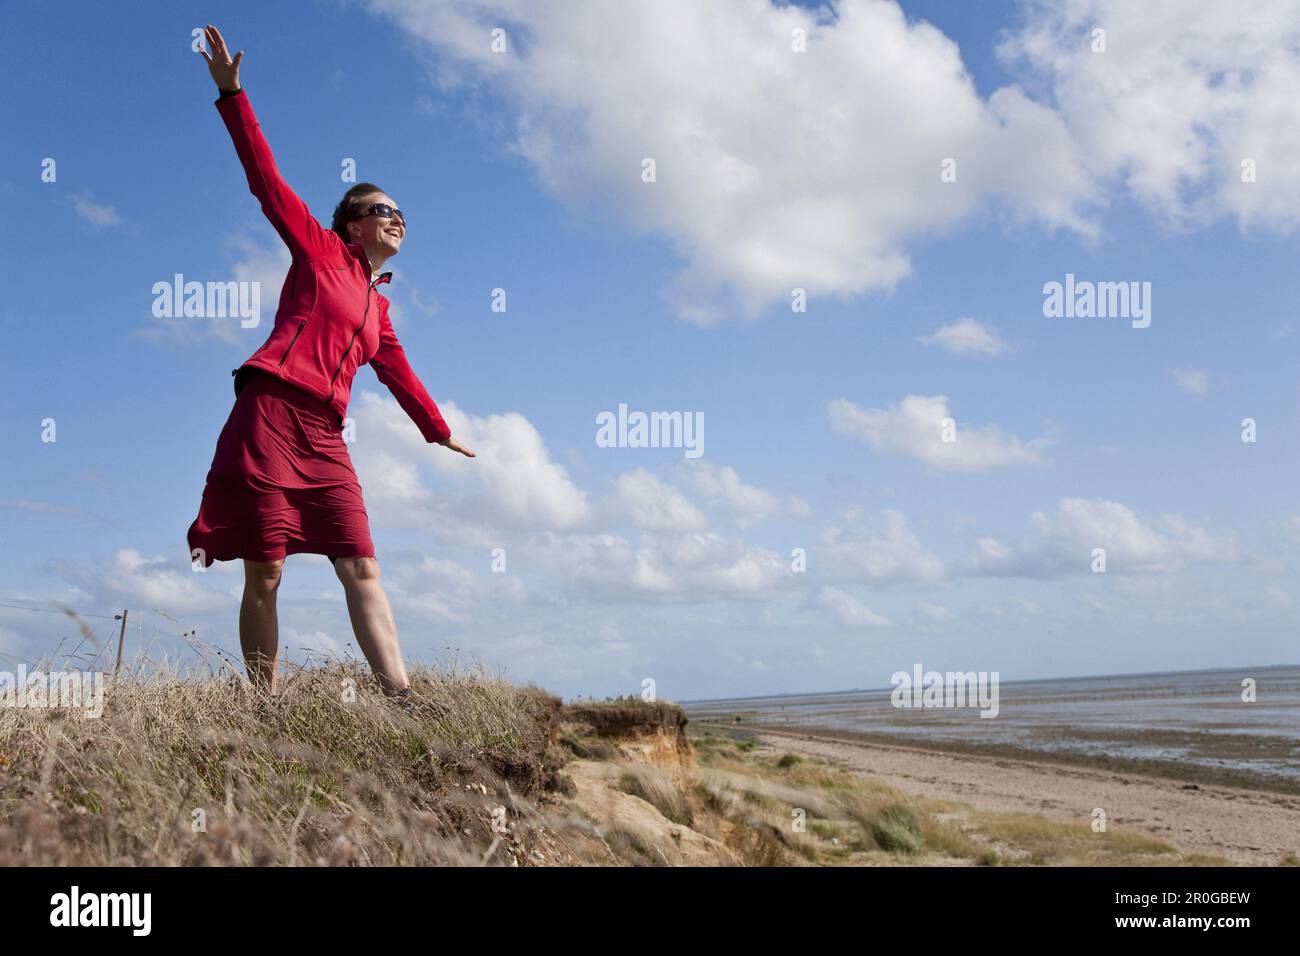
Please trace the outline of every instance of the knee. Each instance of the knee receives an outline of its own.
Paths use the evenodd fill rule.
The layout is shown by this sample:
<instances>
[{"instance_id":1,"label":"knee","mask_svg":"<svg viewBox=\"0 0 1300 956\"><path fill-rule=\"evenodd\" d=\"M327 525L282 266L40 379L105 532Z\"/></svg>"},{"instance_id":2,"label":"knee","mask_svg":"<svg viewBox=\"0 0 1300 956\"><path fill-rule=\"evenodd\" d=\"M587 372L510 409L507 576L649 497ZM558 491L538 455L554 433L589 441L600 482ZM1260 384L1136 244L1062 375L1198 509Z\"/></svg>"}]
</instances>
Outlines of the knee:
<instances>
[{"instance_id":1,"label":"knee","mask_svg":"<svg viewBox=\"0 0 1300 956\"><path fill-rule=\"evenodd\" d=\"M274 597L277 592L281 579L283 560L268 562L246 562L246 588L258 595L264 597Z\"/></svg>"},{"instance_id":2,"label":"knee","mask_svg":"<svg viewBox=\"0 0 1300 956\"><path fill-rule=\"evenodd\" d=\"M371 582L377 582L380 577L379 565L375 557L349 557L347 558L336 558L334 563L336 572L340 580L346 585L354 583Z\"/></svg>"}]
</instances>

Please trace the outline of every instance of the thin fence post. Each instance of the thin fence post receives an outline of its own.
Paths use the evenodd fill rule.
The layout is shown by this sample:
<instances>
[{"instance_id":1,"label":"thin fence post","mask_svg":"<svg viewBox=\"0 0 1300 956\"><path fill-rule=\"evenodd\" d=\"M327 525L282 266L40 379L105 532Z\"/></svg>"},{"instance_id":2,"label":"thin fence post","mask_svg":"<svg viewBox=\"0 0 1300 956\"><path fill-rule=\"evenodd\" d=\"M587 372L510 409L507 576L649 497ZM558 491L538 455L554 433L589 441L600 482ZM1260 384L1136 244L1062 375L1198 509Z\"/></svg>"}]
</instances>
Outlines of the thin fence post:
<instances>
[{"instance_id":1,"label":"thin fence post","mask_svg":"<svg viewBox=\"0 0 1300 956\"><path fill-rule=\"evenodd\" d=\"M119 643L114 671L114 677L116 680L121 665L123 653L125 629L126 630L128 610L124 608L121 617L121 627L119 637Z\"/></svg>"}]
</instances>

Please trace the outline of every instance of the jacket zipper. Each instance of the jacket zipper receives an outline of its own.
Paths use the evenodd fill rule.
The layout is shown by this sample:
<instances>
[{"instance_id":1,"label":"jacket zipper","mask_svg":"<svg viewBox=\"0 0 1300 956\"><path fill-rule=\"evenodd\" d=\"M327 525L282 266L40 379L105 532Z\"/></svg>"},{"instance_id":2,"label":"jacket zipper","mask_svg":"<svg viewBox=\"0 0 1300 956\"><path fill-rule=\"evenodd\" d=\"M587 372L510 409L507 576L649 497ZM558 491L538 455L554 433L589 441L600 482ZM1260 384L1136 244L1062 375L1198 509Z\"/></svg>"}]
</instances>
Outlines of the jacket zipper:
<instances>
[{"instance_id":1,"label":"jacket zipper","mask_svg":"<svg viewBox=\"0 0 1300 956\"><path fill-rule=\"evenodd\" d=\"M279 362L278 367L282 367L284 363L306 324L306 319L302 319L299 323L294 335L288 347Z\"/></svg>"},{"instance_id":2,"label":"jacket zipper","mask_svg":"<svg viewBox=\"0 0 1300 956\"><path fill-rule=\"evenodd\" d=\"M364 328L368 318L370 303L370 294L373 290L378 280L374 280L368 286L366 308L361 325L353 333L348 346L341 355L337 366L330 380L330 394L328 400L332 401L335 380L341 369L342 363L351 350L357 336Z\"/></svg>"}]
</instances>

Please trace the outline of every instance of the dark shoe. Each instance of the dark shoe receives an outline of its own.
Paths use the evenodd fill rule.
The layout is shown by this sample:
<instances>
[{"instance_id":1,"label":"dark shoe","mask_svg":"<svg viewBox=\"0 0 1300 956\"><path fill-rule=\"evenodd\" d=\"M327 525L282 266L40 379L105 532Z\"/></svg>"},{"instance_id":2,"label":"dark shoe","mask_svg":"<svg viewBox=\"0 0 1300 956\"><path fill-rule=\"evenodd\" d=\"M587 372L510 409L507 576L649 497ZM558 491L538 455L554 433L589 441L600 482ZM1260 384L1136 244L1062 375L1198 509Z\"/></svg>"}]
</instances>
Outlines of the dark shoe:
<instances>
[{"instance_id":1,"label":"dark shoe","mask_svg":"<svg viewBox=\"0 0 1300 956\"><path fill-rule=\"evenodd\" d=\"M264 691L255 693L252 708L253 712L260 720L267 721L278 718L284 712L284 700L281 694L272 695Z\"/></svg>"},{"instance_id":2,"label":"dark shoe","mask_svg":"<svg viewBox=\"0 0 1300 956\"><path fill-rule=\"evenodd\" d=\"M390 696L390 700L405 712L416 719L429 720L435 720L445 718L449 713L449 708L440 702L414 692L411 687L406 687Z\"/></svg>"}]
</instances>

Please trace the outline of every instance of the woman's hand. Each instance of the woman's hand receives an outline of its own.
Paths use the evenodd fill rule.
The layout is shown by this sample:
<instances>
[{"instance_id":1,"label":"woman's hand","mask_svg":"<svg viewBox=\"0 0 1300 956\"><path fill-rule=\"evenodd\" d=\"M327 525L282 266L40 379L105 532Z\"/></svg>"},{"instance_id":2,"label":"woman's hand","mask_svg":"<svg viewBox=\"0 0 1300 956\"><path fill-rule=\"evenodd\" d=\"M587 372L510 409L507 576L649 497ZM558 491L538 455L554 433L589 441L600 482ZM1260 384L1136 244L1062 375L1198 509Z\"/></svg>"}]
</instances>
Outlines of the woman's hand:
<instances>
[{"instance_id":1,"label":"woman's hand","mask_svg":"<svg viewBox=\"0 0 1300 956\"><path fill-rule=\"evenodd\" d=\"M439 443L451 450L459 452L467 457L476 457L475 453L459 443L454 438L450 437L444 441Z\"/></svg>"},{"instance_id":2,"label":"woman's hand","mask_svg":"<svg viewBox=\"0 0 1300 956\"><path fill-rule=\"evenodd\" d=\"M242 49L231 59L225 41L215 26L208 24L204 30L208 45L214 53L210 56L204 49L199 51L207 62L213 80L220 91L236 91L240 89L238 74L239 67L243 54Z\"/></svg>"}]
</instances>

